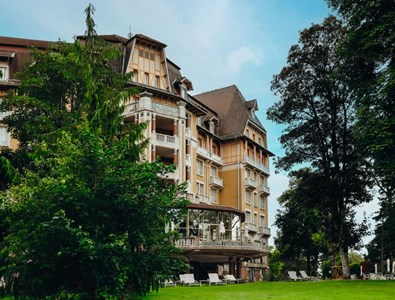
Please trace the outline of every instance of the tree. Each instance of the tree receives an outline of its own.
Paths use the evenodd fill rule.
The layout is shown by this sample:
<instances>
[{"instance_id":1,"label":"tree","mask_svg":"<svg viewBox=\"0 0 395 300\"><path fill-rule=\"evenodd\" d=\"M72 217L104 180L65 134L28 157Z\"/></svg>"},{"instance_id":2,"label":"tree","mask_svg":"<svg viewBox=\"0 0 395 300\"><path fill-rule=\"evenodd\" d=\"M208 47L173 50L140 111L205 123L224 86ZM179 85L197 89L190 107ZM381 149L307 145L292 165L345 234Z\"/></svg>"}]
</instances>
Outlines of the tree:
<instances>
[{"instance_id":1,"label":"tree","mask_svg":"<svg viewBox=\"0 0 395 300\"><path fill-rule=\"evenodd\" d=\"M16 295L34 298L50 297L92 299L118 299L131 291L143 294L158 287L160 280L171 276L184 267L183 258L177 255L179 250L174 245L174 233L165 231L166 224L179 217L186 205L183 185L170 185L162 177L174 168L157 162L148 163L139 161L141 152L147 144L143 137L144 125L123 125L121 121L122 104L134 90L124 89L129 75L118 74L110 63L119 53L114 47L101 41L94 30L93 6L87 7L87 30L83 43L77 40L71 45L59 43L50 51L43 53L34 50L33 57L35 61L22 75L23 82L20 93L11 95L4 100L1 108L14 111L5 120L15 137L20 139L19 154L24 163L12 165L20 177L0 197L0 216L4 216L7 229L0 248L6 264L0 268Z\"/></svg>"},{"instance_id":2,"label":"tree","mask_svg":"<svg viewBox=\"0 0 395 300\"><path fill-rule=\"evenodd\" d=\"M6 269L8 277L17 287L16 292L20 295L41 297L66 293L77 293L88 299L98 298L119 297L131 290L142 293L158 287L161 276L170 276L182 264L182 259L173 257L179 251L173 244L173 233L165 233L165 226L178 215L172 208L182 208L186 203L182 197L183 187L169 184L157 175L168 173L172 169L159 163L146 163L136 164L127 151L131 136L126 135L120 140L109 142L91 131L88 124L81 124L74 135L65 132L57 139L56 144L42 144L34 150L34 163L39 171L27 173L20 184L12 187L3 196L3 204L10 231L3 244L3 252L7 257ZM16 279L12 274L19 274Z\"/></svg>"},{"instance_id":3,"label":"tree","mask_svg":"<svg viewBox=\"0 0 395 300\"><path fill-rule=\"evenodd\" d=\"M395 218L389 215L395 202L395 177L393 176L395 168L395 40L394 22L395 18L395 1L387 0L378 1L372 0L363 1L347 0L327 0L328 4L337 10L349 27L349 33L341 48L341 53L347 60L350 66L350 86L358 96L357 101L357 122L355 130L360 152L371 161L376 182L379 189L381 208L377 217L381 224L385 224L387 217ZM383 238L387 234L383 232L379 235ZM380 241L381 246L388 241ZM379 230L384 230L385 226L381 226Z\"/></svg>"},{"instance_id":4,"label":"tree","mask_svg":"<svg viewBox=\"0 0 395 300\"><path fill-rule=\"evenodd\" d=\"M285 261L287 268L292 270L299 269L307 270L308 273L317 275L319 260L320 255L327 253L326 232L328 217L326 207L320 208L321 203L320 198L324 196L327 192L323 190L324 183L320 175L313 172L310 169L306 168L291 173L290 188L280 196L278 200L283 209L278 211L274 225L278 228L277 237L275 240L276 247L280 250L282 259Z\"/></svg>"},{"instance_id":5,"label":"tree","mask_svg":"<svg viewBox=\"0 0 395 300\"><path fill-rule=\"evenodd\" d=\"M313 25L301 32L299 43L291 47L288 57L288 64L279 74L274 76L272 84L272 90L281 96L281 100L272 106L268 111L267 115L269 119L287 126L279 140L285 148L285 155L276 162L277 166L286 170L303 163L309 163L315 172L326 179L327 194L322 197L320 206L327 208L330 219L328 223L330 244L340 251L342 257L343 277L349 277L349 271L347 255L349 248L357 245L361 238L360 231L356 225L353 209L356 205L370 200L370 196L366 190L367 181L366 176L367 169L363 167L365 162L359 158L355 148L355 141L352 129L355 120L354 95L347 86L347 67L344 60L337 52L337 48L346 34L346 30L335 17L327 17L321 25Z\"/></svg>"}]
</instances>

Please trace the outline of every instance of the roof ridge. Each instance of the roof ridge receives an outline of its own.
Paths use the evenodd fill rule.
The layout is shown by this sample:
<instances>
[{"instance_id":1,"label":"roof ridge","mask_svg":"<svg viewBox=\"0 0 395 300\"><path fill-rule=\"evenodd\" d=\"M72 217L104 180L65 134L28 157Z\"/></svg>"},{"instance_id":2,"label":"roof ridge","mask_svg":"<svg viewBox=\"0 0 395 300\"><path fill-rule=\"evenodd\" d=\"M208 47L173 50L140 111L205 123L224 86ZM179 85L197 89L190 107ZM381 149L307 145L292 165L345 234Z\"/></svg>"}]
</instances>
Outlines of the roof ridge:
<instances>
[{"instance_id":1,"label":"roof ridge","mask_svg":"<svg viewBox=\"0 0 395 300\"><path fill-rule=\"evenodd\" d=\"M211 90L197 94L194 96L200 95L216 92L221 90L228 89L233 87L237 90L238 90L237 86L234 84L224 87L219 88Z\"/></svg>"}]
</instances>

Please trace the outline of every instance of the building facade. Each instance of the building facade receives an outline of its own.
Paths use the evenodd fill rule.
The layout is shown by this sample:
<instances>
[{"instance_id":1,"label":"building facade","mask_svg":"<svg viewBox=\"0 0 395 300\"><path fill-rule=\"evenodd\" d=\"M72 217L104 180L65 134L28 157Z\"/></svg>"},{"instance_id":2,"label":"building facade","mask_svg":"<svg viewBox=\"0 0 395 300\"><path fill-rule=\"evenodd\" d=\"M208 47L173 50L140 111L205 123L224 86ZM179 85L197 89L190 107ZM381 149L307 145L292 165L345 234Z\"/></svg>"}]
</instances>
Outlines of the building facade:
<instances>
[{"instance_id":1,"label":"building facade","mask_svg":"<svg viewBox=\"0 0 395 300\"><path fill-rule=\"evenodd\" d=\"M191 80L181 74L179 67L166 57L165 44L143 35L138 34L130 38L113 35L105 35L101 37L111 43L116 43L123 47L123 55L116 65L119 72L132 72L132 80L127 84L131 87L139 87L140 94L131 97L125 105L122 119L126 123L147 123L145 134L150 143L140 159L148 161L159 160L167 164L176 164L176 170L163 178L171 183L187 183L187 195L190 201L187 214L181 222L169 224L168 230L177 230L181 237L176 243L191 265L191 270L198 279L205 279L208 272L216 272L222 275L229 273L244 279L261 280L268 268L268 240L270 233L268 222L268 198L270 191L268 186L269 168L269 157L273 155L268 149L266 130L255 114L258 109L257 100L247 101L235 85L192 96L193 86ZM6 94L8 90L18 88L19 82L12 76L23 67L21 62L28 57L29 46L45 49L51 42L0 37L0 98ZM17 142L12 139L1 119L9 113L3 112L0 116L0 147L17 148Z\"/></svg>"}]
</instances>

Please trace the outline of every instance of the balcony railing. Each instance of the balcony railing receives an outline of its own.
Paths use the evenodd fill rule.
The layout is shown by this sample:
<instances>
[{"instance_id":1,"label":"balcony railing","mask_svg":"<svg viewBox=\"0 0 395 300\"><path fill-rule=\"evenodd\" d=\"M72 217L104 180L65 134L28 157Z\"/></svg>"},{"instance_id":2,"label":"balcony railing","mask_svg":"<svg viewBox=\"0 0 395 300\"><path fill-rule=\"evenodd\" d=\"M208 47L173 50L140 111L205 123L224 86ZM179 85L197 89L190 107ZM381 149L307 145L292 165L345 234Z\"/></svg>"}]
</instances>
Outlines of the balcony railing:
<instances>
[{"instance_id":1,"label":"balcony railing","mask_svg":"<svg viewBox=\"0 0 395 300\"><path fill-rule=\"evenodd\" d=\"M210 198L207 196L199 194L198 195L197 193L196 198L199 201L197 202L209 204L212 202L210 202Z\"/></svg>"},{"instance_id":2,"label":"balcony railing","mask_svg":"<svg viewBox=\"0 0 395 300\"><path fill-rule=\"evenodd\" d=\"M223 186L223 179L217 176L211 176L210 179L210 185L218 188L223 188L224 184Z\"/></svg>"},{"instance_id":3,"label":"balcony railing","mask_svg":"<svg viewBox=\"0 0 395 300\"><path fill-rule=\"evenodd\" d=\"M257 168L257 169L266 173L266 174L270 174L270 172L269 167L264 165L258 161L256 161L252 158L250 158L250 157L246 155L245 154L244 159L245 162L253 167Z\"/></svg>"},{"instance_id":4,"label":"balcony railing","mask_svg":"<svg viewBox=\"0 0 395 300\"><path fill-rule=\"evenodd\" d=\"M270 188L266 186L262 185L260 185L259 188L259 192L262 193L270 194Z\"/></svg>"},{"instance_id":5,"label":"balcony railing","mask_svg":"<svg viewBox=\"0 0 395 300\"><path fill-rule=\"evenodd\" d=\"M249 230L247 231L256 232L258 231L258 226L256 224L250 223L246 223L246 228Z\"/></svg>"},{"instance_id":6,"label":"balcony railing","mask_svg":"<svg viewBox=\"0 0 395 300\"><path fill-rule=\"evenodd\" d=\"M155 143L156 145L171 148L177 148L178 146L178 138L174 136L171 136L157 133L154 135L155 139Z\"/></svg>"},{"instance_id":7,"label":"balcony railing","mask_svg":"<svg viewBox=\"0 0 395 300\"><path fill-rule=\"evenodd\" d=\"M183 238L174 242L176 246L182 249L192 249L190 248L199 249L214 249L221 250L225 249L242 250L254 250L258 251L267 252L269 247L259 242L254 242L239 240L218 239L214 240L202 240L198 237L194 237L192 238Z\"/></svg>"},{"instance_id":8,"label":"balcony railing","mask_svg":"<svg viewBox=\"0 0 395 300\"><path fill-rule=\"evenodd\" d=\"M257 187L257 181L255 179L249 178L245 178L244 181L244 185L247 187L245 188L254 189Z\"/></svg>"},{"instance_id":9,"label":"balcony railing","mask_svg":"<svg viewBox=\"0 0 395 300\"><path fill-rule=\"evenodd\" d=\"M264 227L265 226L260 226L258 229L258 233L260 233L264 235L270 236L271 235L271 231L270 228Z\"/></svg>"},{"instance_id":10,"label":"balcony railing","mask_svg":"<svg viewBox=\"0 0 395 300\"><path fill-rule=\"evenodd\" d=\"M209 159L217 163L218 164L222 165L223 163L223 158L206 149L198 146L197 149L197 154L207 159Z\"/></svg>"},{"instance_id":11,"label":"balcony railing","mask_svg":"<svg viewBox=\"0 0 395 300\"><path fill-rule=\"evenodd\" d=\"M142 107L139 102L136 101L125 105L124 111L123 115L127 115L139 111L140 109L144 109L153 110L154 112L175 117L179 117L179 111L178 107L171 106L153 102L150 104L147 103L146 107Z\"/></svg>"}]
</instances>

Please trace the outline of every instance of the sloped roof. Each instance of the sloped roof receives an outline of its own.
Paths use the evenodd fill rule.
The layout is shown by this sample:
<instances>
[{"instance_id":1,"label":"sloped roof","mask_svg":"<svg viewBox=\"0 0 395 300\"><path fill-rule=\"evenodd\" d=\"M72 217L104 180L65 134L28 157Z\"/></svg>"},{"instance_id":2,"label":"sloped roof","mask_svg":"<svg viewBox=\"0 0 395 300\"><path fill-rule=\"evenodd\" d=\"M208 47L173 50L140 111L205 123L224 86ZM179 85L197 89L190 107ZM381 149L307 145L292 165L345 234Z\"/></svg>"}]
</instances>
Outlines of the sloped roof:
<instances>
[{"instance_id":1,"label":"sloped roof","mask_svg":"<svg viewBox=\"0 0 395 300\"><path fill-rule=\"evenodd\" d=\"M16 46L31 47L31 46L44 49L51 45L55 43L55 42L39 40L28 39L22 38L18 38L10 37L0 36L0 44L5 45Z\"/></svg>"},{"instance_id":2,"label":"sloped roof","mask_svg":"<svg viewBox=\"0 0 395 300\"><path fill-rule=\"evenodd\" d=\"M258 118L252 112L252 108L256 108L256 100L246 101L245 99L239 90L234 84L230 86L200 94L194 96L196 99L216 112L217 112L219 119L219 131L218 133L220 137L225 138L231 136L236 136L244 134L244 130L248 121L252 122L263 131L266 131Z\"/></svg>"}]
</instances>

